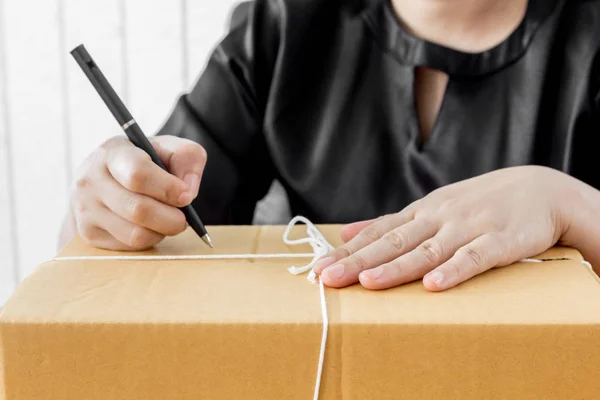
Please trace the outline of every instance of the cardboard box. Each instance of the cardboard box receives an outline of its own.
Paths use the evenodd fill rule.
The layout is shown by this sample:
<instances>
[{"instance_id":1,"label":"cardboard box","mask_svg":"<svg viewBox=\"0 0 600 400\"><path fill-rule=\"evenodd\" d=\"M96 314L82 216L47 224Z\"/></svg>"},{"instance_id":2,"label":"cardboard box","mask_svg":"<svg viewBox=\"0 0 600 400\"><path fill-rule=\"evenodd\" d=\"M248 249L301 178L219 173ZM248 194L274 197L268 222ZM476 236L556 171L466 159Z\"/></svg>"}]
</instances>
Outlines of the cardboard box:
<instances>
[{"instance_id":1,"label":"cardboard box","mask_svg":"<svg viewBox=\"0 0 600 400\"><path fill-rule=\"evenodd\" d=\"M185 399L312 399L322 332L319 286L288 273L287 266L306 264L306 259L271 260L53 261L40 266L17 290L0 314L1 388L6 400ZM339 290L326 288L329 325L320 399L362 400L367 399L600 399L600 286L597 277L579 261L580 255L574 250L556 248L539 258L572 259L516 265L491 271L445 293L428 293L419 282L376 293L357 286ZM280 240L284 227L210 227L218 253L270 253L311 252L310 247L288 247ZM190 230L175 238L169 239L148 254L184 254L211 253ZM88 247L78 238L63 251L60 256L117 254ZM319 227L333 245L340 244L337 226ZM304 233L300 225L295 235Z\"/></svg>"}]
</instances>

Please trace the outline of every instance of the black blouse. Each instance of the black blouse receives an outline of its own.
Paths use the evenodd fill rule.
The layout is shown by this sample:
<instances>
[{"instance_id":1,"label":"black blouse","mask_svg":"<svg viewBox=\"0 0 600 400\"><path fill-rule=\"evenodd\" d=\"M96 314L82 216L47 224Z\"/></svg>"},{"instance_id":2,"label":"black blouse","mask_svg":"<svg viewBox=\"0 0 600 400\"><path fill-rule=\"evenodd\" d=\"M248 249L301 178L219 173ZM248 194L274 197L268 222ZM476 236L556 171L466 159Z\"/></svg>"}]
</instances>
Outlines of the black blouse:
<instances>
[{"instance_id":1,"label":"black blouse","mask_svg":"<svg viewBox=\"0 0 600 400\"><path fill-rule=\"evenodd\" d=\"M181 97L160 134L172 134L199 142L208 151L208 161L195 207L207 224L250 224L256 203L264 196L275 178L280 181L288 193L292 214L301 214L318 223L343 223L398 211L413 201L442 186L500 168L519 165L543 165L558 169L600 188L596 143L600 133L600 0L530 0L523 22L503 43L487 51L474 54L453 50L410 35L398 24L390 4L384 0L255 0L247 17L234 26L214 52L206 68L189 94ZM426 144L421 142L414 98L414 67L425 66L447 72L449 81L439 114Z\"/></svg>"}]
</instances>

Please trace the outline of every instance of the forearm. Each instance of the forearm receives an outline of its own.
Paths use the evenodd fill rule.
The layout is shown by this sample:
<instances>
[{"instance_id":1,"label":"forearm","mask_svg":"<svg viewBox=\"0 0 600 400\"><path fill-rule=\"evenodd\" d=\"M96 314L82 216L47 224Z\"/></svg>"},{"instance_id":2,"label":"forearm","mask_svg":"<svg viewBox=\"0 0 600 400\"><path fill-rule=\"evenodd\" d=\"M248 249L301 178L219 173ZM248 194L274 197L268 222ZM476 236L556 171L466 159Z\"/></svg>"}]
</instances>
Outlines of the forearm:
<instances>
[{"instance_id":1,"label":"forearm","mask_svg":"<svg viewBox=\"0 0 600 400\"><path fill-rule=\"evenodd\" d=\"M565 231L561 238L560 243L577 249L581 252L584 258L591 263L596 273L600 275L600 191L580 181L576 181L573 190L568 193L565 204L563 217L566 222Z\"/></svg>"}]
</instances>

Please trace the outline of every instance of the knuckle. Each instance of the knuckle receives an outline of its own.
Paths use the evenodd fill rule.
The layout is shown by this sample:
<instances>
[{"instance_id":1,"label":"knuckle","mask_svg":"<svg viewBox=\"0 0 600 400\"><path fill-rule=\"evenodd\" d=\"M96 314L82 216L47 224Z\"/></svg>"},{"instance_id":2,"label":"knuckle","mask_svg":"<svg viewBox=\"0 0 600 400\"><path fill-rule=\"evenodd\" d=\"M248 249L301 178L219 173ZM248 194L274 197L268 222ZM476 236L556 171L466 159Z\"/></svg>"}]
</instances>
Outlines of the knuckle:
<instances>
[{"instance_id":1,"label":"knuckle","mask_svg":"<svg viewBox=\"0 0 600 400\"><path fill-rule=\"evenodd\" d=\"M419 217L419 223L424 226L428 226L432 227L437 231L441 230L443 226L450 223L449 220L453 220L455 218L448 218L440 215L436 213L431 214L423 215Z\"/></svg>"},{"instance_id":2,"label":"knuckle","mask_svg":"<svg viewBox=\"0 0 600 400\"><path fill-rule=\"evenodd\" d=\"M173 236L178 234L186 230L187 226L186 220L184 215L179 211L182 215L175 218L169 219L168 223L164 223L164 230L159 232L164 234L167 236Z\"/></svg>"},{"instance_id":3,"label":"knuckle","mask_svg":"<svg viewBox=\"0 0 600 400\"><path fill-rule=\"evenodd\" d=\"M368 226L364 229L361 231L360 235L365 239L371 242L377 241L378 240L382 237L382 233L381 232L375 224Z\"/></svg>"},{"instance_id":4,"label":"knuckle","mask_svg":"<svg viewBox=\"0 0 600 400\"><path fill-rule=\"evenodd\" d=\"M392 214L383 214L385 215L381 215L376 218L373 222L379 222L389 217Z\"/></svg>"},{"instance_id":5,"label":"knuckle","mask_svg":"<svg viewBox=\"0 0 600 400\"><path fill-rule=\"evenodd\" d=\"M407 219L407 220L411 221L413 220L417 217L417 213L421 210L420 202L418 205L417 203L413 203L403 210L402 213L406 215Z\"/></svg>"},{"instance_id":6,"label":"knuckle","mask_svg":"<svg viewBox=\"0 0 600 400\"><path fill-rule=\"evenodd\" d=\"M179 185L174 182L170 181L172 182L166 184L163 191L162 195L164 196L164 200L169 203L175 205L178 203L180 195L181 195L183 191L181 189ZM163 199L158 199L161 200Z\"/></svg>"},{"instance_id":7,"label":"knuckle","mask_svg":"<svg viewBox=\"0 0 600 400\"><path fill-rule=\"evenodd\" d=\"M444 202L447 198L446 192L443 187L442 187L432 191L424 197L425 198L420 199L422 203L435 203L440 204Z\"/></svg>"},{"instance_id":8,"label":"knuckle","mask_svg":"<svg viewBox=\"0 0 600 400\"><path fill-rule=\"evenodd\" d=\"M504 230L509 221L506 219L498 218L497 213L492 212L486 209L478 212L473 212L470 219L472 220L474 225L477 226L484 227L487 232L490 232L490 234L494 234L500 232Z\"/></svg>"},{"instance_id":9,"label":"knuckle","mask_svg":"<svg viewBox=\"0 0 600 400\"><path fill-rule=\"evenodd\" d=\"M401 232L396 230L392 230L383 236L383 239L397 251L403 251L407 243L407 239L405 235Z\"/></svg>"},{"instance_id":10,"label":"knuckle","mask_svg":"<svg viewBox=\"0 0 600 400\"><path fill-rule=\"evenodd\" d=\"M504 231L507 227L509 223L507 219L501 219L494 215L495 216L491 216L487 219L489 222L490 230L493 232L500 232Z\"/></svg>"},{"instance_id":11,"label":"knuckle","mask_svg":"<svg viewBox=\"0 0 600 400\"><path fill-rule=\"evenodd\" d=\"M358 253L356 253L349 257L349 258L352 265L361 270L368 268L368 264L364 258L363 256Z\"/></svg>"},{"instance_id":12,"label":"knuckle","mask_svg":"<svg viewBox=\"0 0 600 400\"><path fill-rule=\"evenodd\" d=\"M144 224L147 220L151 212L148 207L144 202L139 199L131 201L129 208L129 214L131 222L140 225Z\"/></svg>"},{"instance_id":13,"label":"knuckle","mask_svg":"<svg viewBox=\"0 0 600 400\"><path fill-rule=\"evenodd\" d=\"M461 248L461 252L466 259L473 265L471 266L479 267L485 265L487 258L484 250L479 249L475 249L471 247L467 247L462 249Z\"/></svg>"},{"instance_id":14,"label":"knuckle","mask_svg":"<svg viewBox=\"0 0 600 400\"><path fill-rule=\"evenodd\" d=\"M130 169L127 174L125 184L128 189L135 192L139 192L144 186L147 180L147 176L145 172L144 165L145 163L142 161L133 161Z\"/></svg>"},{"instance_id":15,"label":"knuckle","mask_svg":"<svg viewBox=\"0 0 600 400\"><path fill-rule=\"evenodd\" d=\"M178 159L193 163L197 162L199 160L203 165L206 161L208 156L207 152L203 146L196 142L188 139L178 139L183 141L183 144L174 154Z\"/></svg>"},{"instance_id":16,"label":"knuckle","mask_svg":"<svg viewBox=\"0 0 600 400\"><path fill-rule=\"evenodd\" d=\"M167 234L169 236L174 236L179 234L185 231L187 227L188 226L184 223L175 223Z\"/></svg>"},{"instance_id":17,"label":"knuckle","mask_svg":"<svg viewBox=\"0 0 600 400\"><path fill-rule=\"evenodd\" d=\"M406 274L406 270L399 259L395 259L386 264L385 263L385 268L389 270L394 272L397 276L402 276Z\"/></svg>"},{"instance_id":18,"label":"knuckle","mask_svg":"<svg viewBox=\"0 0 600 400\"><path fill-rule=\"evenodd\" d=\"M346 258L351 256L352 252L351 254L350 250L345 247L340 247L335 250L335 258L338 260Z\"/></svg>"},{"instance_id":19,"label":"knuckle","mask_svg":"<svg viewBox=\"0 0 600 400\"><path fill-rule=\"evenodd\" d=\"M438 208L438 211L443 214L455 214L460 207L459 206L459 201L455 198L446 198L441 201L441 203Z\"/></svg>"},{"instance_id":20,"label":"knuckle","mask_svg":"<svg viewBox=\"0 0 600 400\"><path fill-rule=\"evenodd\" d=\"M406 212L413 215L420 209L423 208L425 202L424 198L421 198L414 201L404 208L403 212Z\"/></svg>"},{"instance_id":21,"label":"knuckle","mask_svg":"<svg viewBox=\"0 0 600 400\"><path fill-rule=\"evenodd\" d=\"M89 244L94 244L98 237L98 230L91 225L86 223L82 221L78 221L77 226L77 230L80 236L83 240Z\"/></svg>"},{"instance_id":22,"label":"knuckle","mask_svg":"<svg viewBox=\"0 0 600 400\"><path fill-rule=\"evenodd\" d=\"M73 203L73 210L75 215L79 218L80 218L84 215L86 215L88 211L88 207L85 201L75 200Z\"/></svg>"},{"instance_id":23,"label":"knuckle","mask_svg":"<svg viewBox=\"0 0 600 400\"><path fill-rule=\"evenodd\" d=\"M77 191L85 190L91 186L92 184L91 179L86 175L80 175L75 181L75 187Z\"/></svg>"},{"instance_id":24,"label":"knuckle","mask_svg":"<svg viewBox=\"0 0 600 400\"><path fill-rule=\"evenodd\" d=\"M147 166L150 161L149 156L144 156L135 154L137 155L131 159L131 167L133 171L139 173L144 172Z\"/></svg>"},{"instance_id":25,"label":"knuckle","mask_svg":"<svg viewBox=\"0 0 600 400\"><path fill-rule=\"evenodd\" d=\"M143 249L149 247L151 244L152 238L149 232L145 229L138 226L132 228L129 236L129 240L127 244L134 249Z\"/></svg>"},{"instance_id":26,"label":"knuckle","mask_svg":"<svg viewBox=\"0 0 600 400\"><path fill-rule=\"evenodd\" d=\"M516 250L529 247L526 243L529 239L529 235L524 232L517 232L511 235L507 233L492 233L488 235L491 248L486 252L488 267L494 267L498 265L505 265L515 261L514 256Z\"/></svg>"},{"instance_id":27,"label":"knuckle","mask_svg":"<svg viewBox=\"0 0 600 400\"><path fill-rule=\"evenodd\" d=\"M420 250L425 259L431 263L434 264L440 263L443 259L444 253L442 245L436 241L430 240L425 242L420 246Z\"/></svg>"}]
</instances>

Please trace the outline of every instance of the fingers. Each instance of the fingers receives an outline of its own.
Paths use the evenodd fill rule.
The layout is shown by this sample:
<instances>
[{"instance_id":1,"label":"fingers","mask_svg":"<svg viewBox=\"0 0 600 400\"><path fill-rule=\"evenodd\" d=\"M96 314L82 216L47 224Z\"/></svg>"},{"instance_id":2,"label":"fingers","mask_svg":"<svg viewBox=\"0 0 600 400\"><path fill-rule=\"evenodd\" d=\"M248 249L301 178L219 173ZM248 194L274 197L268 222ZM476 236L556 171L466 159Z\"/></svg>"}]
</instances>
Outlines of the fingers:
<instances>
[{"instance_id":1,"label":"fingers","mask_svg":"<svg viewBox=\"0 0 600 400\"><path fill-rule=\"evenodd\" d=\"M370 269L391 261L401 255L411 251L421 243L436 234L438 228L435 224L423 219L415 219L383 235L380 240L374 242L344 258L335 264L324 269L321 274L321 278L325 284L331 287L343 287L357 282L359 275L362 271Z\"/></svg>"},{"instance_id":2,"label":"fingers","mask_svg":"<svg viewBox=\"0 0 600 400\"><path fill-rule=\"evenodd\" d=\"M125 220L107 208L102 208L96 215L105 230L123 245L124 249L138 251L150 248L160 242L165 236L144 227Z\"/></svg>"},{"instance_id":3,"label":"fingers","mask_svg":"<svg viewBox=\"0 0 600 400\"><path fill-rule=\"evenodd\" d=\"M132 145L124 145L111 149L107 157L106 167L113 178L123 187L132 192L151 197L163 203L178 207L182 207L191 203L193 199L193 194L185 182L161 168L153 162L148 154Z\"/></svg>"},{"instance_id":4,"label":"fingers","mask_svg":"<svg viewBox=\"0 0 600 400\"><path fill-rule=\"evenodd\" d=\"M197 143L187 139L180 138L173 136L158 136L150 139L157 152L169 170L169 172L185 182L191 193L193 199L198 195L202 175L207 161L207 154L204 148Z\"/></svg>"},{"instance_id":5,"label":"fingers","mask_svg":"<svg viewBox=\"0 0 600 400\"><path fill-rule=\"evenodd\" d=\"M404 211L381 218L370 224L363 229L348 242L323 256L315 265L314 270L317 274L321 274L324 269L332 265L337 261L347 257L370 244L382 238L385 234L406 223L412 220L414 216L413 212L405 209Z\"/></svg>"},{"instance_id":6,"label":"fingers","mask_svg":"<svg viewBox=\"0 0 600 400\"><path fill-rule=\"evenodd\" d=\"M505 265L516 260L509 260L505 258L507 253L505 243L509 242L502 235L496 234L484 234L466 245L457 250L454 256L428 274L423 278L423 282L426 289L433 291L442 291L453 287L463 282L496 266Z\"/></svg>"},{"instance_id":7,"label":"fingers","mask_svg":"<svg viewBox=\"0 0 600 400\"><path fill-rule=\"evenodd\" d=\"M112 250L131 251L145 250L159 243L164 237L164 236L145 228L133 224L121 218L106 208L99 206L88 220L78 219L82 222L78 228L81 237L88 243L96 247Z\"/></svg>"},{"instance_id":8,"label":"fingers","mask_svg":"<svg viewBox=\"0 0 600 400\"><path fill-rule=\"evenodd\" d=\"M79 234L88 242L98 247L116 250L141 250L154 246L166 236L176 235L186 229L187 225L184 214L177 208L190 204L198 192L199 183L206 160L206 154L203 148L189 140L166 136L150 139L169 172L164 170L154 163L144 151L136 147L122 135L108 140L87 158L78 174L71 201L72 211Z\"/></svg>"},{"instance_id":9,"label":"fingers","mask_svg":"<svg viewBox=\"0 0 600 400\"><path fill-rule=\"evenodd\" d=\"M109 177L101 181L99 189L105 194L100 198L104 206L124 220L139 226L156 232L165 236L172 236L182 232L186 229L187 225L183 212L175 207L163 203L148 196L138 194L130 191L119 185L119 183ZM104 222L99 223L104 227ZM112 233L110 229L107 230Z\"/></svg>"},{"instance_id":10,"label":"fingers","mask_svg":"<svg viewBox=\"0 0 600 400\"><path fill-rule=\"evenodd\" d=\"M458 249L471 241L473 237L461 229L446 225L434 236L422 242L413 250L389 262L368 270L362 272L359 276L360 283L367 289L385 289L399 285L419 279L436 267L450 259Z\"/></svg>"},{"instance_id":11,"label":"fingers","mask_svg":"<svg viewBox=\"0 0 600 400\"><path fill-rule=\"evenodd\" d=\"M85 223L79 223L81 221L78 221L78 233L85 242L95 247L110 250L128 250L125 245L114 238L114 237L104 230L93 225Z\"/></svg>"}]
</instances>

